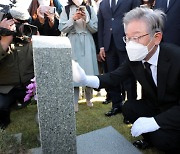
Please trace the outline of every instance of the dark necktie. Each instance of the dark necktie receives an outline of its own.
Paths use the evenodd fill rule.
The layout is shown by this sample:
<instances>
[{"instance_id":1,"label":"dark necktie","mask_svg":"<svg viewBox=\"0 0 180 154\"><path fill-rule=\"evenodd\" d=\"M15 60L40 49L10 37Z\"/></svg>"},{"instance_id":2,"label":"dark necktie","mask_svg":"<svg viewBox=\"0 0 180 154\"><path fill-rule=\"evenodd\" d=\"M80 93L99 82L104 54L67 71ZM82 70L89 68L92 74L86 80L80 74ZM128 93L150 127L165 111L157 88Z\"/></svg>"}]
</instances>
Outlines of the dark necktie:
<instances>
[{"instance_id":1,"label":"dark necktie","mask_svg":"<svg viewBox=\"0 0 180 154\"><path fill-rule=\"evenodd\" d=\"M112 12L114 12L116 5L116 0L111 0L111 8Z\"/></svg>"},{"instance_id":2,"label":"dark necktie","mask_svg":"<svg viewBox=\"0 0 180 154\"><path fill-rule=\"evenodd\" d=\"M144 62L145 68L146 77L148 81L154 90L156 90L156 86L153 79L151 69L150 68L151 64L147 62Z\"/></svg>"}]
</instances>

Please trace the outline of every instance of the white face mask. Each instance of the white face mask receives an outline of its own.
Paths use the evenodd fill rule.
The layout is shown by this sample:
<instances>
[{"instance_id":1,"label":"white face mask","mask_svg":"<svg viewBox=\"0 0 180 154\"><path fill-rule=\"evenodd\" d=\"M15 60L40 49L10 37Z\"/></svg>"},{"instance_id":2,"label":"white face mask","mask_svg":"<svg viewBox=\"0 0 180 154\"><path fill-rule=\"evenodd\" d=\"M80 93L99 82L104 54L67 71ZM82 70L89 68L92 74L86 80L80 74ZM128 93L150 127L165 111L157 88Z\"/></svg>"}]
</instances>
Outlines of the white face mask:
<instances>
[{"instance_id":1,"label":"white face mask","mask_svg":"<svg viewBox=\"0 0 180 154\"><path fill-rule=\"evenodd\" d=\"M130 42L126 43L126 48L128 56L131 62L132 61L140 61L144 59L147 55L148 54L148 50L147 46L145 46L139 43L132 41L128 41Z\"/></svg>"},{"instance_id":2,"label":"white face mask","mask_svg":"<svg viewBox=\"0 0 180 154\"><path fill-rule=\"evenodd\" d=\"M75 4L76 6L80 6L82 4L83 0L72 0Z\"/></svg>"},{"instance_id":3,"label":"white face mask","mask_svg":"<svg viewBox=\"0 0 180 154\"><path fill-rule=\"evenodd\" d=\"M38 0L39 5L50 6L50 0Z\"/></svg>"},{"instance_id":4,"label":"white face mask","mask_svg":"<svg viewBox=\"0 0 180 154\"><path fill-rule=\"evenodd\" d=\"M151 52L155 45L148 51L148 45L151 43L152 39L148 44L147 46L141 44L133 41L128 41L130 42L126 43L126 48L128 56L131 62L132 61L141 61L146 57L149 52Z\"/></svg>"}]
</instances>

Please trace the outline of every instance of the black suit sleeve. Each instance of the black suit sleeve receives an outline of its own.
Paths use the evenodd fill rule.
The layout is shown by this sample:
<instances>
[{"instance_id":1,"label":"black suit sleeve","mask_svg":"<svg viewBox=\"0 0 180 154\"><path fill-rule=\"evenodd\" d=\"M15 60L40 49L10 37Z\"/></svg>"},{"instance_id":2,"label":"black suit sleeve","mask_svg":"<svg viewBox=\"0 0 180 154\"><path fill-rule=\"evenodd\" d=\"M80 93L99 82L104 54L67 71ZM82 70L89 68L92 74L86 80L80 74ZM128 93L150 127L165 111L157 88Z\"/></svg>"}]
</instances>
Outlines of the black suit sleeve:
<instances>
[{"instance_id":1,"label":"black suit sleeve","mask_svg":"<svg viewBox=\"0 0 180 154\"><path fill-rule=\"evenodd\" d=\"M103 36L104 26L104 22L103 17L101 11L101 6L99 7L98 16L97 14L98 18L98 43L99 47L98 45L99 48L104 47L103 40Z\"/></svg>"},{"instance_id":2,"label":"black suit sleeve","mask_svg":"<svg viewBox=\"0 0 180 154\"><path fill-rule=\"evenodd\" d=\"M159 92L165 91L164 92L164 97L160 99L159 105L162 111L159 115L155 116L155 119L158 125L163 129L167 129L180 130L180 60L179 62L180 56L180 50L179 46L176 46L172 44L162 43L161 43L159 56L158 63L159 75L158 73L159 79ZM162 87L166 89L161 89L162 85L166 85ZM165 75L167 76L165 78L164 74ZM163 79L166 78L165 80Z\"/></svg>"},{"instance_id":3,"label":"black suit sleeve","mask_svg":"<svg viewBox=\"0 0 180 154\"><path fill-rule=\"evenodd\" d=\"M103 75L99 75L98 77L100 81L100 85L99 88L114 87L119 86L120 82L124 81L126 79L131 75L132 75L132 70L131 72L130 66L128 61L125 61L122 65L115 70L109 73L107 73Z\"/></svg>"},{"instance_id":4,"label":"black suit sleeve","mask_svg":"<svg viewBox=\"0 0 180 154\"><path fill-rule=\"evenodd\" d=\"M155 119L158 125L163 129L171 129L180 130L180 99L179 102L177 106L174 106L166 111L156 116L155 115Z\"/></svg>"}]
</instances>

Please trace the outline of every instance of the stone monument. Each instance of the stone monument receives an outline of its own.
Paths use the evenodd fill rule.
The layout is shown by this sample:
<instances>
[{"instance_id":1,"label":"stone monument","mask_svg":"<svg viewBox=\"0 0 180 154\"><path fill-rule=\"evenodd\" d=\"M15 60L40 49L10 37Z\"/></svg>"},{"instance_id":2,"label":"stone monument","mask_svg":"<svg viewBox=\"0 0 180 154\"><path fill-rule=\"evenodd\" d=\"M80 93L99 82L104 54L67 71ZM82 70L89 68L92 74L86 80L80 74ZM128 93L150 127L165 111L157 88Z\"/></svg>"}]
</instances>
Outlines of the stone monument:
<instances>
[{"instance_id":1,"label":"stone monument","mask_svg":"<svg viewBox=\"0 0 180 154\"><path fill-rule=\"evenodd\" d=\"M33 36L33 48L34 60L35 74L37 86L38 105L40 137L41 143L41 147L39 148L30 149L30 153L35 154L102 154L141 154L141 152L137 149L111 126L85 134L76 137L76 127L74 107L73 98L73 89L71 61L71 46L68 38L64 37L40 36Z\"/></svg>"},{"instance_id":2,"label":"stone monument","mask_svg":"<svg viewBox=\"0 0 180 154\"><path fill-rule=\"evenodd\" d=\"M33 36L33 50L34 62L35 74L37 86L37 95L38 99L37 103L38 107L39 123L40 135L41 145L41 149L43 154L70 154L76 154L76 126L74 109L73 96L72 68L71 58L71 46L68 38L64 37L44 36Z\"/></svg>"},{"instance_id":3,"label":"stone monument","mask_svg":"<svg viewBox=\"0 0 180 154\"><path fill-rule=\"evenodd\" d=\"M111 126L107 126L109 127L102 128L98 130L93 131L88 133L77 136L77 154L142 154L142 152L140 151L135 147L116 130Z\"/></svg>"}]
</instances>

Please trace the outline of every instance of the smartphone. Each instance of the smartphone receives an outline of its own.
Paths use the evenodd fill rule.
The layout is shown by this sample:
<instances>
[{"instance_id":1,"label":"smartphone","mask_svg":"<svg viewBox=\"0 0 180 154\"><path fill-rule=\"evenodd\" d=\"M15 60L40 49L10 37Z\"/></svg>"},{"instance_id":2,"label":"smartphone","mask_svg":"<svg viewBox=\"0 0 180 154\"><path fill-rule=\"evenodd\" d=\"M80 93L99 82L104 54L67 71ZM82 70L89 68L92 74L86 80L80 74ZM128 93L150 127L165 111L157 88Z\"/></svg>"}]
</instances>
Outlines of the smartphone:
<instances>
[{"instance_id":1,"label":"smartphone","mask_svg":"<svg viewBox=\"0 0 180 154\"><path fill-rule=\"evenodd\" d=\"M49 13L54 14L55 14L56 11L56 7L50 7L49 9Z\"/></svg>"},{"instance_id":2,"label":"smartphone","mask_svg":"<svg viewBox=\"0 0 180 154\"><path fill-rule=\"evenodd\" d=\"M84 6L79 6L78 10L82 12L85 12L86 7Z\"/></svg>"}]
</instances>

